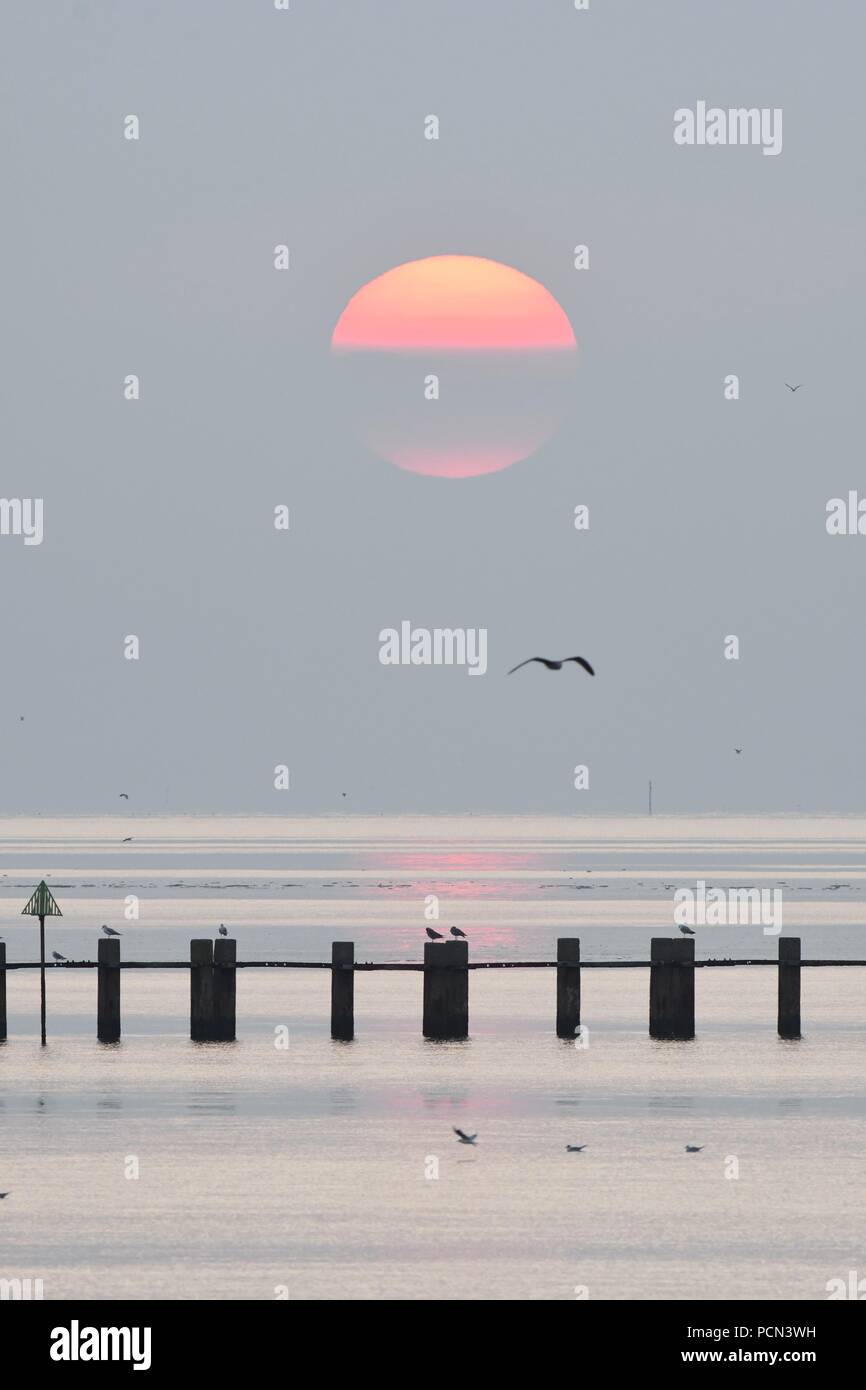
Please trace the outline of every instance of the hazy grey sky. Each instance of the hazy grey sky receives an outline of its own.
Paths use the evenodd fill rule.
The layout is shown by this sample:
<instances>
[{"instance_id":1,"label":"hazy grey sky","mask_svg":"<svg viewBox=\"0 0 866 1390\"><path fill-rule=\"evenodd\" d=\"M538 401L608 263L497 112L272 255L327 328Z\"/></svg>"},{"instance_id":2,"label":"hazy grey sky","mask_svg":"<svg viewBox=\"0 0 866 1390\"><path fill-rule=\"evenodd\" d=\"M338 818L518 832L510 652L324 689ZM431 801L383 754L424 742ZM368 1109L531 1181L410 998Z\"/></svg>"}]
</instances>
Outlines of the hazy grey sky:
<instances>
[{"instance_id":1,"label":"hazy grey sky","mask_svg":"<svg viewBox=\"0 0 866 1390\"><path fill-rule=\"evenodd\" d=\"M866 538L826 535L826 500L866 486L863 450L865 11L859 0L596 1L582 14L567 0L294 0L287 15L265 0L7 5L0 22L4 143L3 497L44 497L44 543L2 535L2 811L91 812L129 807L143 811L642 811L652 776L657 810L862 810L866 796ZM528 462L461 483L403 473L365 449L341 411L328 339L347 300L366 280L404 261L449 251L492 257L540 279L564 306L581 346L573 409L554 439ZM489 672L475 680L458 668L380 666L378 632L406 618L418 626L487 627ZM672 113L698 102L783 109L784 149L676 147ZM599 673L526 671L506 679L507 668L534 653L588 655ZM291 506L291 532L273 530L273 506ZM126 374L141 375L142 400L122 399ZM591 506L591 531L573 530L575 504ZM291 270L273 270L273 246L290 246ZM725 374L740 375L740 401L723 400ZM573 269L574 244L590 245L591 269ZM274 765L290 766L291 790L273 790ZM725 635L740 636L740 662L723 660ZM123 140L126 114L140 116L141 140ZM572 769L589 765L590 790L574 791ZM124 660L125 635L139 635L141 660ZM440 117L440 141L423 139L427 114Z\"/></svg>"}]
</instances>

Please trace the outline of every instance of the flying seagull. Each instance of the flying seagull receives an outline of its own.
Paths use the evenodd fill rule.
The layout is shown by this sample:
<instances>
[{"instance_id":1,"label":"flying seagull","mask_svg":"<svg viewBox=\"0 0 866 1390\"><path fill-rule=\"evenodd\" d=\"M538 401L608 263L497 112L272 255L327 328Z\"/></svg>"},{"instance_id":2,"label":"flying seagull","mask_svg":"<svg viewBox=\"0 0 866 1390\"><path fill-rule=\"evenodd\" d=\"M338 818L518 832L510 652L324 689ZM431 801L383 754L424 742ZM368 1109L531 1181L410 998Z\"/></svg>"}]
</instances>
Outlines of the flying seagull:
<instances>
[{"instance_id":1,"label":"flying seagull","mask_svg":"<svg viewBox=\"0 0 866 1390\"><path fill-rule=\"evenodd\" d=\"M689 927L684 925L680 925L679 929L682 934L686 936L694 936L695 932Z\"/></svg>"},{"instance_id":2,"label":"flying seagull","mask_svg":"<svg viewBox=\"0 0 866 1390\"><path fill-rule=\"evenodd\" d=\"M585 1145L579 1145L581 1146L567 1144L565 1149L569 1152L580 1152L584 1151L587 1146Z\"/></svg>"},{"instance_id":3,"label":"flying seagull","mask_svg":"<svg viewBox=\"0 0 866 1390\"><path fill-rule=\"evenodd\" d=\"M574 656L558 660L554 660L541 657L535 657L527 659L510 670L507 674L511 674L527 664L538 662L542 664L549 670L557 671L561 669L566 662L574 662L580 666L591 676L595 675L593 667L582 656Z\"/></svg>"},{"instance_id":4,"label":"flying seagull","mask_svg":"<svg viewBox=\"0 0 866 1390\"><path fill-rule=\"evenodd\" d=\"M454 926L450 927L450 933L455 939L457 938L466 939L466 934L462 930Z\"/></svg>"},{"instance_id":5,"label":"flying seagull","mask_svg":"<svg viewBox=\"0 0 866 1390\"><path fill-rule=\"evenodd\" d=\"M443 939L442 935L431 928L427 926L426 933L430 940L439 940Z\"/></svg>"},{"instance_id":6,"label":"flying seagull","mask_svg":"<svg viewBox=\"0 0 866 1390\"><path fill-rule=\"evenodd\" d=\"M219 929L219 935L226 938L228 934L227 929L224 924L220 924Z\"/></svg>"},{"instance_id":7,"label":"flying seagull","mask_svg":"<svg viewBox=\"0 0 866 1390\"><path fill-rule=\"evenodd\" d=\"M802 383L791 385L785 381L785 384L790 391L794 394L801 387Z\"/></svg>"},{"instance_id":8,"label":"flying seagull","mask_svg":"<svg viewBox=\"0 0 866 1390\"><path fill-rule=\"evenodd\" d=\"M685 1147L685 1151L689 1153L701 1152L704 1146L696 1146L687 1144Z\"/></svg>"},{"instance_id":9,"label":"flying seagull","mask_svg":"<svg viewBox=\"0 0 866 1390\"><path fill-rule=\"evenodd\" d=\"M129 799L128 794L124 793L120 793L119 796L120 799Z\"/></svg>"},{"instance_id":10,"label":"flying seagull","mask_svg":"<svg viewBox=\"0 0 866 1390\"><path fill-rule=\"evenodd\" d=\"M477 1138L477 1133L475 1134L469 1135L460 1129L452 1126L454 1132L458 1137L460 1143L473 1145Z\"/></svg>"},{"instance_id":11,"label":"flying seagull","mask_svg":"<svg viewBox=\"0 0 866 1390\"><path fill-rule=\"evenodd\" d=\"M53 958L57 961L65 961L68 959L61 954L55 951L52 951Z\"/></svg>"},{"instance_id":12,"label":"flying seagull","mask_svg":"<svg viewBox=\"0 0 866 1390\"><path fill-rule=\"evenodd\" d=\"M129 836L130 837L125 837L122 841L122 843L132 842L133 837Z\"/></svg>"},{"instance_id":13,"label":"flying seagull","mask_svg":"<svg viewBox=\"0 0 866 1390\"><path fill-rule=\"evenodd\" d=\"M102 925L102 931L109 937L119 937L123 935L111 927L107 925Z\"/></svg>"},{"instance_id":14,"label":"flying seagull","mask_svg":"<svg viewBox=\"0 0 866 1390\"><path fill-rule=\"evenodd\" d=\"M734 750L736 754L741 754L743 750L740 748L735 747Z\"/></svg>"}]
</instances>

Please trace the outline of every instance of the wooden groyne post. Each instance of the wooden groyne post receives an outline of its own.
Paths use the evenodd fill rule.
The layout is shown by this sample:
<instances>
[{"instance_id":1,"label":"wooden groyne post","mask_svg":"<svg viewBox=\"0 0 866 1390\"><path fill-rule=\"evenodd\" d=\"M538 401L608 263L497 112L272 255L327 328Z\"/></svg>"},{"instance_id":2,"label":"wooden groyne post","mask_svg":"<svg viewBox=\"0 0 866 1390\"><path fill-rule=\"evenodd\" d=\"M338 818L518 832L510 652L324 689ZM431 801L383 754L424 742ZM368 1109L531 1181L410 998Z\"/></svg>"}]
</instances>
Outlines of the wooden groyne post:
<instances>
[{"instance_id":1,"label":"wooden groyne post","mask_svg":"<svg viewBox=\"0 0 866 1390\"><path fill-rule=\"evenodd\" d=\"M778 999L778 1033L781 1038L790 1039L801 1038L801 938L779 937Z\"/></svg>"},{"instance_id":2,"label":"wooden groyne post","mask_svg":"<svg viewBox=\"0 0 866 1390\"><path fill-rule=\"evenodd\" d=\"M351 1041L354 1037L354 972L355 954L353 942L335 941L332 945L331 992L331 1038L340 1041Z\"/></svg>"},{"instance_id":3,"label":"wooden groyne post","mask_svg":"<svg viewBox=\"0 0 866 1390\"><path fill-rule=\"evenodd\" d=\"M213 1000L213 1022L211 1041L236 1041L236 961L237 955L235 938L219 938L214 941Z\"/></svg>"},{"instance_id":4,"label":"wooden groyne post","mask_svg":"<svg viewBox=\"0 0 866 1390\"><path fill-rule=\"evenodd\" d=\"M459 1040L468 1038L468 941L426 942L424 950L423 993L423 1034L425 1038L441 1040Z\"/></svg>"},{"instance_id":5,"label":"wooden groyne post","mask_svg":"<svg viewBox=\"0 0 866 1390\"><path fill-rule=\"evenodd\" d=\"M5 1041L7 1037L6 978L6 944L0 941L0 1041Z\"/></svg>"},{"instance_id":6,"label":"wooden groyne post","mask_svg":"<svg viewBox=\"0 0 866 1390\"><path fill-rule=\"evenodd\" d=\"M98 943L97 1020L97 1037L100 1042L115 1043L121 1039L121 992L120 941L115 938L101 938Z\"/></svg>"},{"instance_id":7,"label":"wooden groyne post","mask_svg":"<svg viewBox=\"0 0 866 1390\"><path fill-rule=\"evenodd\" d=\"M576 938L558 938L557 945L556 991L556 1034L558 1038L574 1041L580 1022L581 992L580 959L580 941Z\"/></svg>"},{"instance_id":8,"label":"wooden groyne post","mask_svg":"<svg viewBox=\"0 0 866 1390\"><path fill-rule=\"evenodd\" d=\"M192 1041L211 1041L214 1015L214 994L213 941L209 938L190 940L190 1036Z\"/></svg>"},{"instance_id":9,"label":"wooden groyne post","mask_svg":"<svg viewBox=\"0 0 866 1390\"><path fill-rule=\"evenodd\" d=\"M693 939L652 938L650 957L650 994L649 1033L652 1038L671 1040L689 1040L695 1037L695 944Z\"/></svg>"}]
</instances>

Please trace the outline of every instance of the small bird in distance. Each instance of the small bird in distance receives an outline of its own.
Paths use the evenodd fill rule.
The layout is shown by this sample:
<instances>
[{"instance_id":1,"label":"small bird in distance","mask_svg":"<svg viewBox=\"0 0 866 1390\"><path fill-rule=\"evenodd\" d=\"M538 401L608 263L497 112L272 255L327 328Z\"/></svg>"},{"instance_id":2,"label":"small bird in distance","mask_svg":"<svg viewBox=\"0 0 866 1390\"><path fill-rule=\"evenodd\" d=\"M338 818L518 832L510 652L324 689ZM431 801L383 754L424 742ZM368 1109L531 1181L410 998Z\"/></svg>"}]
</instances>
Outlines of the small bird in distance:
<instances>
[{"instance_id":1,"label":"small bird in distance","mask_svg":"<svg viewBox=\"0 0 866 1390\"><path fill-rule=\"evenodd\" d=\"M742 748L735 747L734 750L735 754L741 754L743 750L742 749Z\"/></svg>"},{"instance_id":2,"label":"small bird in distance","mask_svg":"<svg viewBox=\"0 0 866 1390\"><path fill-rule=\"evenodd\" d=\"M443 939L444 936L428 926L425 930L428 937L431 941Z\"/></svg>"},{"instance_id":3,"label":"small bird in distance","mask_svg":"<svg viewBox=\"0 0 866 1390\"><path fill-rule=\"evenodd\" d=\"M477 1137L477 1133L475 1134L469 1135L460 1129L452 1126L454 1132L460 1143L472 1145L475 1144Z\"/></svg>"},{"instance_id":4,"label":"small bird in distance","mask_svg":"<svg viewBox=\"0 0 866 1390\"><path fill-rule=\"evenodd\" d=\"M127 799L128 801L129 797L128 794L124 793L120 793L119 796L120 799Z\"/></svg>"},{"instance_id":5,"label":"small bird in distance","mask_svg":"<svg viewBox=\"0 0 866 1390\"><path fill-rule=\"evenodd\" d=\"M794 393L802 386L802 382L795 385L792 385L786 382L784 383L790 391Z\"/></svg>"},{"instance_id":6,"label":"small bird in distance","mask_svg":"<svg viewBox=\"0 0 866 1390\"><path fill-rule=\"evenodd\" d=\"M695 932L689 927L684 925L680 925L679 929L682 934L686 936L694 936Z\"/></svg>"},{"instance_id":7,"label":"small bird in distance","mask_svg":"<svg viewBox=\"0 0 866 1390\"><path fill-rule=\"evenodd\" d=\"M228 935L227 929L224 924L220 924L219 929L219 935L223 937L227 937Z\"/></svg>"},{"instance_id":8,"label":"small bird in distance","mask_svg":"<svg viewBox=\"0 0 866 1390\"><path fill-rule=\"evenodd\" d=\"M111 927L107 925L103 924L101 929L107 937L119 937L123 935Z\"/></svg>"},{"instance_id":9,"label":"small bird in distance","mask_svg":"<svg viewBox=\"0 0 866 1390\"><path fill-rule=\"evenodd\" d=\"M57 951L52 951L52 956L55 961L62 962L68 959Z\"/></svg>"},{"instance_id":10,"label":"small bird in distance","mask_svg":"<svg viewBox=\"0 0 866 1390\"><path fill-rule=\"evenodd\" d=\"M575 1145L567 1144L566 1147L567 1152L583 1152L588 1145Z\"/></svg>"},{"instance_id":11,"label":"small bird in distance","mask_svg":"<svg viewBox=\"0 0 866 1390\"><path fill-rule=\"evenodd\" d=\"M466 939L466 934L460 929L453 925L450 929L450 935L456 939Z\"/></svg>"},{"instance_id":12,"label":"small bird in distance","mask_svg":"<svg viewBox=\"0 0 866 1390\"><path fill-rule=\"evenodd\" d=\"M130 837L126 837L125 836L121 843L125 843L132 842L133 837L129 836Z\"/></svg>"},{"instance_id":13,"label":"small bird in distance","mask_svg":"<svg viewBox=\"0 0 866 1390\"><path fill-rule=\"evenodd\" d=\"M694 1153L702 1151L704 1146L698 1146L686 1144L685 1149L686 1153Z\"/></svg>"},{"instance_id":14,"label":"small bird in distance","mask_svg":"<svg viewBox=\"0 0 866 1390\"><path fill-rule=\"evenodd\" d=\"M526 665L537 662L545 666L547 670L558 671L568 662L573 662L579 665L591 676L595 675L594 669L587 660L580 656L574 656L558 660L549 659L539 656L524 660L507 673L511 674Z\"/></svg>"},{"instance_id":15,"label":"small bird in distance","mask_svg":"<svg viewBox=\"0 0 866 1390\"><path fill-rule=\"evenodd\" d=\"M0 1201L12 1194L9 1190L4 1192L0 1192Z\"/></svg>"}]
</instances>

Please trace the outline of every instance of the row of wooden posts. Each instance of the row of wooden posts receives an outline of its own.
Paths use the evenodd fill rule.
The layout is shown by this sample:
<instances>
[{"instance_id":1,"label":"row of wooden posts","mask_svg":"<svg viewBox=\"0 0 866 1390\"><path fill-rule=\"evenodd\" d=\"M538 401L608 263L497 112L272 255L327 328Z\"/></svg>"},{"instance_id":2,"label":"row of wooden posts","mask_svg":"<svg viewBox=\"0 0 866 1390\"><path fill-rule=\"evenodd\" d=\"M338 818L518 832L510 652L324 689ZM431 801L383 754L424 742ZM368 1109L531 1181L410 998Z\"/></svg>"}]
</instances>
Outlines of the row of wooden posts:
<instances>
[{"instance_id":1,"label":"row of wooden posts","mask_svg":"<svg viewBox=\"0 0 866 1390\"><path fill-rule=\"evenodd\" d=\"M695 961L695 944L693 939L652 938L650 962L581 962L579 938L559 938L556 962L469 962L466 940L425 944L423 965L357 963L353 942L333 942L331 962L238 962L234 938L192 939L189 962L121 962L119 940L112 938L98 941L97 1038L111 1044L121 1038L121 973L123 969L188 968L190 972L190 1038L198 1042L230 1042L236 1039L236 970L255 967L328 968L331 976L331 1038L347 1042L354 1038L354 980L358 970L423 970L423 1035L430 1039L457 1040L469 1037L469 969L491 968L542 968L548 965L556 968L556 1036L574 1041L581 1024L581 970L587 968L629 968L650 965L649 1032L652 1039L689 1040L695 1036L695 968L719 965L774 964L769 961ZM778 963L778 1033L788 1039L800 1037L800 938L780 937ZM0 942L0 1041L7 1038L6 977L8 970L30 967L6 962L4 944ZM65 962L56 968L93 968L94 962ZM863 964L859 962L808 962L808 964Z\"/></svg>"}]
</instances>

